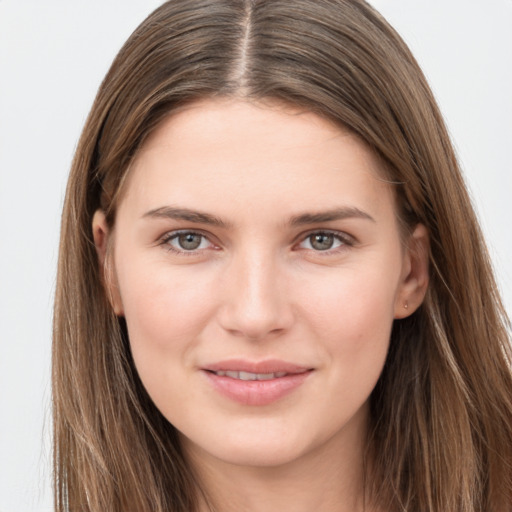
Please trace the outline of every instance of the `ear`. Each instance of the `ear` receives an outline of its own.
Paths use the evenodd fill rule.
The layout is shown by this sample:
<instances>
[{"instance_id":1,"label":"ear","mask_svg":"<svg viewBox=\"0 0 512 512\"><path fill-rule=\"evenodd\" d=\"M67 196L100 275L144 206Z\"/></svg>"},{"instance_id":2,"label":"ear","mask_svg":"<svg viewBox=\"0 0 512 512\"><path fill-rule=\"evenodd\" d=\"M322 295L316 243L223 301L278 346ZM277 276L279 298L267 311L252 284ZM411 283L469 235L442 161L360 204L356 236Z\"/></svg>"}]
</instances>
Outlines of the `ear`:
<instances>
[{"instance_id":1,"label":"ear","mask_svg":"<svg viewBox=\"0 0 512 512\"><path fill-rule=\"evenodd\" d=\"M115 271L112 251L108 249L112 247L111 232L107 224L104 212L99 208L94 214L92 224L92 228L94 241L102 276L103 282L108 299L114 311L117 316L123 316L124 312Z\"/></svg>"},{"instance_id":2,"label":"ear","mask_svg":"<svg viewBox=\"0 0 512 512\"><path fill-rule=\"evenodd\" d=\"M405 251L401 280L395 303L395 318L398 319L407 317L417 310L423 301L428 287L429 279L429 254L430 246L428 233L426 227L419 223L415 228L413 232L409 237Z\"/></svg>"}]
</instances>

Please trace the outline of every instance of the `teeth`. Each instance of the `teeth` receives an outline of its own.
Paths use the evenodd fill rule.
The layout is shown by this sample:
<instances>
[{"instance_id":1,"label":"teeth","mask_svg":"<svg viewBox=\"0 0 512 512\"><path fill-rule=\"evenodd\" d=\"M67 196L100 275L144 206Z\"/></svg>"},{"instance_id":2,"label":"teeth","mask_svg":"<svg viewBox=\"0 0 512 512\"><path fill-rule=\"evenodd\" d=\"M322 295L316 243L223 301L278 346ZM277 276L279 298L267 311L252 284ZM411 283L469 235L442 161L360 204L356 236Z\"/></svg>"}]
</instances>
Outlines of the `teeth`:
<instances>
[{"instance_id":1,"label":"teeth","mask_svg":"<svg viewBox=\"0 0 512 512\"><path fill-rule=\"evenodd\" d=\"M287 374L286 372L264 373L254 373L242 371L239 372L235 371L216 371L215 374L219 376L226 376L235 379L246 381L266 380L270 380L276 378L280 378L286 376Z\"/></svg>"},{"instance_id":2,"label":"teeth","mask_svg":"<svg viewBox=\"0 0 512 512\"><path fill-rule=\"evenodd\" d=\"M271 374L257 374L257 380L268 380L272 379L276 377L276 374L275 374L269 373Z\"/></svg>"}]
</instances>

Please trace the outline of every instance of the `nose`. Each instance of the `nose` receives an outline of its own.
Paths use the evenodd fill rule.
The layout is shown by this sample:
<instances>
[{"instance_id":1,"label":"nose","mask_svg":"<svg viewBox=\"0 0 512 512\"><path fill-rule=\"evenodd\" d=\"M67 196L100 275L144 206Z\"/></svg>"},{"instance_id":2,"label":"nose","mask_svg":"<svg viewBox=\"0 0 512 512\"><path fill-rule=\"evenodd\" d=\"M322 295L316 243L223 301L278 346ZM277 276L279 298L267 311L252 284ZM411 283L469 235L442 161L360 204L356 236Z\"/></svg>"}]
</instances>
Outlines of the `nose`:
<instances>
[{"instance_id":1,"label":"nose","mask_svg":"<svg viewBox=\"0 0 512 512\"><path fill-rule=\"evenodd\" d=\"M219 311L219 321L223 329L233 335L252 340L260 340L281 335L289 330L294 320L292 301L286 281L286 276L279 264L271 255L250 253L233 259L224 275L222 295L222 304Z\"/></svg>"}]
</instances>

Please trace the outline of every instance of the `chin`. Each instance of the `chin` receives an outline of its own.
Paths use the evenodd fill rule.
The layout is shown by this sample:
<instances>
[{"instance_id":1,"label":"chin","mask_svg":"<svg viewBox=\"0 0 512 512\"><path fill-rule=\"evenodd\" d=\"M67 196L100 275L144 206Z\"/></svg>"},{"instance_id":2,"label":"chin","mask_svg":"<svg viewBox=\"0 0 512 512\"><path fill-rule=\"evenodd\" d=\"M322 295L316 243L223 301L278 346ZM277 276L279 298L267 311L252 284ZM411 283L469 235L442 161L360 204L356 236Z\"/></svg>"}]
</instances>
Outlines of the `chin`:
<instances>
[{"instance_id":1,"label":"chin","mask_svg":"<svg viewBox=\"0 0 512 512\"><path fill-rule=\"evenodd\" d=\"M281 440L269 440L257 439L259 440L243 443L231 443L222 445L218 445L214 448L208 447L208 455L213 458L226 464L243 467L264 468L280 467L296 461L302 457L307 450L302 448L295 443L285 443ZM191 443L189 439L185 444L186 451L196 451L197 447L187 446ZM203 448L199 447L203 453L207 451Z\"/></svg>"},{"instance_id":2,"label":"chin","mask_svg":"<svg viewBox=\"0 0 512 512\"><path fill-rule=\"evenodd\" d=\"M232 465L243 467L265 468L280 467L293 463L314 459L334 450L339 452L342 436L343 427L331 425L327 428L318 429L316 422L310 423L295 417L292 421L258 421L254 418L247 418L227 429L225 425L215 428L213 424L201 431L189 432L191 437L181 436L181 441L185 451L192 459L205 460L206 457Z\"/></svg>"}]
</instances>

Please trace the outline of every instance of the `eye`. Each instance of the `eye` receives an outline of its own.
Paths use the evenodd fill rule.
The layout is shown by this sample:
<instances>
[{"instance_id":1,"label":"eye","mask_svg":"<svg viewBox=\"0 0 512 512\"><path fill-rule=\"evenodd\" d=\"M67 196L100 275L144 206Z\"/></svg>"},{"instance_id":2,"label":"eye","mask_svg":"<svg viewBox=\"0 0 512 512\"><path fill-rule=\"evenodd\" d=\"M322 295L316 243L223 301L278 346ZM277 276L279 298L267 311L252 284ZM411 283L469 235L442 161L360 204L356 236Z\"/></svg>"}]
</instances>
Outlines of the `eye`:
<instances>
[{"instance_id":1,"label":"eye","mask_svg":"<svg viewBox=\"0 0 512 512\"><path fill-rule=\"evenodd\" d=\"M308 235L299 245L300 248L318 251L325 251L334 250L346 245L351 245L352 243L349 237L340 233L332 232L316 232Z\"/></svg>"},{"instance_id":2,"label":"eye","mask_svg":"<svg viewBox=\"0 0 512 512\"><path fill-rule=\"evenodd\" d=\"M198 251L199 250L207 249L213 246L209 240L203 234L191 231L183 231L179 232L171 232L162 239L162 245L165 245L168 250L181 253Z\"/></svg>"}]
</instances>

